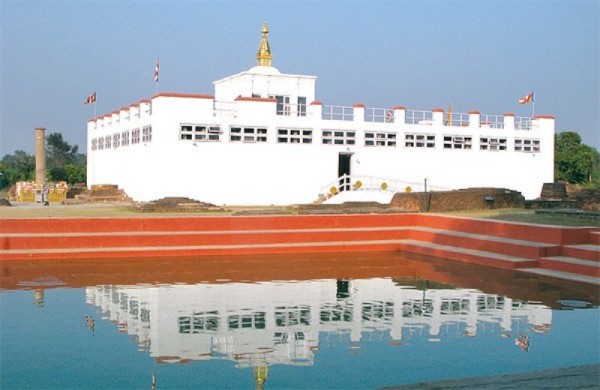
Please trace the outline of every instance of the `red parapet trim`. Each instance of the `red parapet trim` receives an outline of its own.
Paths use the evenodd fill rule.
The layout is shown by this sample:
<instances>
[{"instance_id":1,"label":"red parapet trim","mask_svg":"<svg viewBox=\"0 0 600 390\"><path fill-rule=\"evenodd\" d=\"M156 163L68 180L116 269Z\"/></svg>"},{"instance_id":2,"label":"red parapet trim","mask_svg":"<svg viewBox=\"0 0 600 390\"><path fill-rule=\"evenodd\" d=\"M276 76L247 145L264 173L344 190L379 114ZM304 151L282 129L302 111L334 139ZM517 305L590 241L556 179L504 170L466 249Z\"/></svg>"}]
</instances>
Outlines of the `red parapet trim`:
<instances>
[{"instance_id":1,"label":"red parapet trim","mask_svg":"<svg viewBox=\"0 0 600 390\"><path fill-rule=\"evenodd\" d=\"M129 107L122 107L121 106L120 111L129 111Z\"/></svg>"},{"instance_id":2,"label":"red parapet trim","mask_svg":"<svg viewBox=\"0 0 600 390\"><path fill-rule=\"evenodd\" d=\"M504 113L503 116L508 117L515 117L515 114L511 112L507 112L509 113Z\"/></svg>"},{"instance_id":3,"label":"red parapet trim","mask_svg":"<svg viewBox=\"0 0 600 390\"><path fill-rule=\"evenodd\" d=\"M473 115L477 114L475 115L479 115L481 114L480 111L476 110L473 110L468 112L469 115L473 114Z\"/></svg>"},{"instance_id":4,"label":"red parapet trim","mask_svg":"<svg viewBox=\"0 0 600 390\"><path fill-rule=\"evenodd\" d=\"M262 102L277 103L277 100L274 98L251 97L245 97L239 96L235 98L235 101L247 101Z\"/></svg>"},{"instance_id":5,"label":"red parapet trim","mask_svg":"<svg viewBox=\"0 0 600 390\"><path fill-rule=\"evenodd\" d=\"M88 123L91 122L96 122L98 118L90 118L88 121Z\"/></svg>"},{"instance_id":6,"label":"red parapet trim","mask_svg":"<svg viewBox=\"0 0 600 390\"><path fill-rule=\"evenodd\" d=\"M320 100L316 100L311 103L309 104L312 105L323 105L323 104Z\"/></svg>"},{"instance_id":7,"label":"red parapet trim","mask_svg":"<svg viewBox=\"0 0 600 390\"><path fill-rule=\"evenodd\" d=\"M532 118L533 119L550 119L555 120L555 116L551 115L541 114L543 115L537 115Z\"/></svg>"},{"instance_id":8,"label":"red parapet trim","mask_svg":"<svg viewBox=\"0 0 600 390\"><path fill-rule=\"evenodd\" d=\"M353 105L353 108L365 108L366 106L362 103L357 103Z\"/></svg>"},{"instance_id":9,"label":"red parapet trim","mask_svg":"<svg viewBox=\"0 0 600 390\"><path fill-rule=\"evenodd\" d=\"M394 110L406 110L406 107L401 105L396 105L398 106L394 106L393 109Z\"/></svg>"},{"instance_id":10,"label":"red parapet trim","mask_svg":"<svg viewBox=\"0 0 600 390\"><path fill-rule=\"evenodd\" d=\"M115 110L110 114L114 115L118 115L120 114L120 110Z\"/></svg>"},{"instance_id":11,"label":"red parapet trim","mask_svg":"<svg viewBox=\"0 0 600 390\"><path fill-rule=\"evenodd\" d=\"M186 93L166 92L161 92L154 95L153 95L151 99L154 99L160 97L167 97L186 98L207 99L214 99L214 96L207 94L194 94Z\"/></svg>"},{"instance_id":12,"label":"red parapet trim","mask_svg":"<svg viewBox=\"0 0 600 390\"><path fill-rule=\"evenodd\" d=\"M139 104L137 103L133 103L129 105L130 109L132 107L139 107Z\"/></svg>"},{"instance_id":13,"label":"red parapet trim","mask_svg":"<svg viewBox=\"0 0 600 390\"><path fill-rule=\"evenodd\" d=\"M432 112L444 112L444 109L442 108L436 108L432 109Z\"/></svg>"}]
</instances>

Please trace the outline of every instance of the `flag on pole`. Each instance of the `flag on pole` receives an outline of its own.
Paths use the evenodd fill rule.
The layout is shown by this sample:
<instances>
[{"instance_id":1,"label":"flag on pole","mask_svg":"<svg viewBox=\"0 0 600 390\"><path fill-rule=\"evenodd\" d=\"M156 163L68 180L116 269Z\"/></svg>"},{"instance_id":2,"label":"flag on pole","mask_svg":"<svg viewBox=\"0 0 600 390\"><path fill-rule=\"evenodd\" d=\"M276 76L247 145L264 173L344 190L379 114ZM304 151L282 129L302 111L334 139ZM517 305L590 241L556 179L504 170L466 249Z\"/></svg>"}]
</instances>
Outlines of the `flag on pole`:
<instances>
[{"instance_id":1,"label":"flag on pole","mask_svg":"<svg viewBox=\"0 0 600 390\"><path fill-rule=\"evenodd\" d=\"M159 69L160 65L159 60L158 58L155 65L154 80L154 81L158 83L159 79Z\"/></svg>"},{"instance_id":2,"label":"flag on pole","mask_svg":"<svg viewBox=\"0 0 600 390\"><path fill-rule=\"evenodd\" d=\"M86 105L97 102L96 101L96 92L95 92L88 96L84 103Z\"/></svg>"},{"instance_id":3,"label":"flag on pole","mask_svg":"<svg viewBox=\"0 0 600 390\"><path fill-rule=\"evenodd\" d=\"M533 103L534 101L534 92L531 92L531 93L520 99L519 99L518 103L520 104Z\"/></svg>"}]
</instances>

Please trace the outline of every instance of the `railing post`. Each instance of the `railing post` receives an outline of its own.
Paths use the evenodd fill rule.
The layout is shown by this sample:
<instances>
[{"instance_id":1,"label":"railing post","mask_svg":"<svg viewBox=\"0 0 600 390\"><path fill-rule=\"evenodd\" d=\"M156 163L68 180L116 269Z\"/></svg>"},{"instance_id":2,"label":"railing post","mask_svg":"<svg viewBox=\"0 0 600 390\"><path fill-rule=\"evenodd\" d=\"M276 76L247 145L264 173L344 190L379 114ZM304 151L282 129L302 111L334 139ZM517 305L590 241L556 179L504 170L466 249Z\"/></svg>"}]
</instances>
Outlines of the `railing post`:
<instances>
[{"instance_id":1,"label":"railing post","mask_svg":"<svg viewBox=\"0 0 600 390\"><path fill-rule=\"evenodd\" d=\"M307 108L307 112L310 117L315 118L322 119L323 103L320 101L316 100L312 102L311 102L309 106Z\"/></svg>"},{"instance_id":2,"label":"railing post","mask_svg":"<svg viewBox=\"0 0 600 390\"><path fill-rule=\"evenodd\" d=\"M515 114L513 113L505 113L504 116L504 129L510 131L515 130Z\"/></svg>"},{"instance_id":3,"label":"railing post","mask_svg":"<svg viewBox=\"0 0 600 390\"><path fill-rule=\"evenodd\" d=\"M480 111L474 110L473 110L469 112L469 127L473 127L477 128L480 127L481 123L481 115Z\"/></svg>"},{"instance_id":4,"label":"railing post","mask_svg":"<svg viewBox=\"0 0 600 390\"><path fill-rule=\"evenodd\" d=\"M405 107L400 105L401 106L396 106L393 108L394 112L394 123L397 123L404 124L406 119L406 109Z\"/></svg>"},{"instance_id":5,"label":"railing post","mask_svg":"<svg viewBox=\"0 0 600 390\"><path fill-rule=\"evenodd\" d=\"M353 105L354 116L354 120L355 122L364 123L365 119L365 105L362 103L357 103Z\"/></svg>"},{"instance_id":6,"label":"railing post","mask_svg":"<svg viewBox=\"0 0 600 390\"><path fill-rule=\"evenodd\" d=\"M434 108L432 111L432 116L433 124L439 126L443 126L444 120L444 110L441 108Z\"/></svg>"}]
</instances>

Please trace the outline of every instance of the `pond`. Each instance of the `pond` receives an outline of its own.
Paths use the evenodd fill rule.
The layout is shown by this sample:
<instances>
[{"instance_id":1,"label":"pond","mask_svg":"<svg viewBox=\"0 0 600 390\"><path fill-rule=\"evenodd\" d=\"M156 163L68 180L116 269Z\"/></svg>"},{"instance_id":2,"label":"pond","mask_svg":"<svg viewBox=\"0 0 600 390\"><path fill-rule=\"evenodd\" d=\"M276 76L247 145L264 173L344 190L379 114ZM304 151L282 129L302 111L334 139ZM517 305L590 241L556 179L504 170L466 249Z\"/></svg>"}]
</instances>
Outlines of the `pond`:
<instances>
[{"instance_id":1,"label":"pond","mask_svg":"<svg viewBox=\"0 0 600 390\"><path fill-rule=\"evenodd\" d=\"M1 389L32 388L234 388L295 389L348 388L369 389L431 381L517 373L598 363L600 359L598 287L564 282L512 272L430 258L389 253L159 259L82 260L67 262L15 262L2 264L2 288L0 296Z\"/></svg>"}]
</instances>

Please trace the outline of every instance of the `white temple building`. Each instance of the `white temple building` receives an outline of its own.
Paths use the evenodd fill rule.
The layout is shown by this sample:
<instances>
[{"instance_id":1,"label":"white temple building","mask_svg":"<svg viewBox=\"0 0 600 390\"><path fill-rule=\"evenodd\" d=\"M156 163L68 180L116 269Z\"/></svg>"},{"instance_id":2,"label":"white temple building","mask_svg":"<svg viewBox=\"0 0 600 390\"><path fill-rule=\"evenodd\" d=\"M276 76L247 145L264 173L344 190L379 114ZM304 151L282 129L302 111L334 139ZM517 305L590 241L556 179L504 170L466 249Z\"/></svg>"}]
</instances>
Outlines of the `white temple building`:
<instances>
[{"instance_id":1,"label":"white temple building","mask_svg":"<svg viewBox=\"0 0 600 390\"><path fill-rule=\"evenodd\" d=\"M316 76L282 73L272 65L272 56L268 41L268 27L264 24L255 67L214 82L214 95L164 92L90 120L87 126L88 186L99 184L116 184L136 201L150 201L172 196L185 197L219 205L284 205L309 203L325 199L329 202L352 200L372 200L388 203L395 192L422 191L426 180L429 191L480 187L505 188L521 192L527 199L538 198L544 183L553 181L553 164L555 121L553 116L541 115L531 118L516 117L511 112L500 115L486 115L474 110L468 113L445 112L440 107L429 111L414 111L398 105L387 108L370 108L361 103L348 107L326 105L316 97Z\"/></svg>"}]
</instances>

